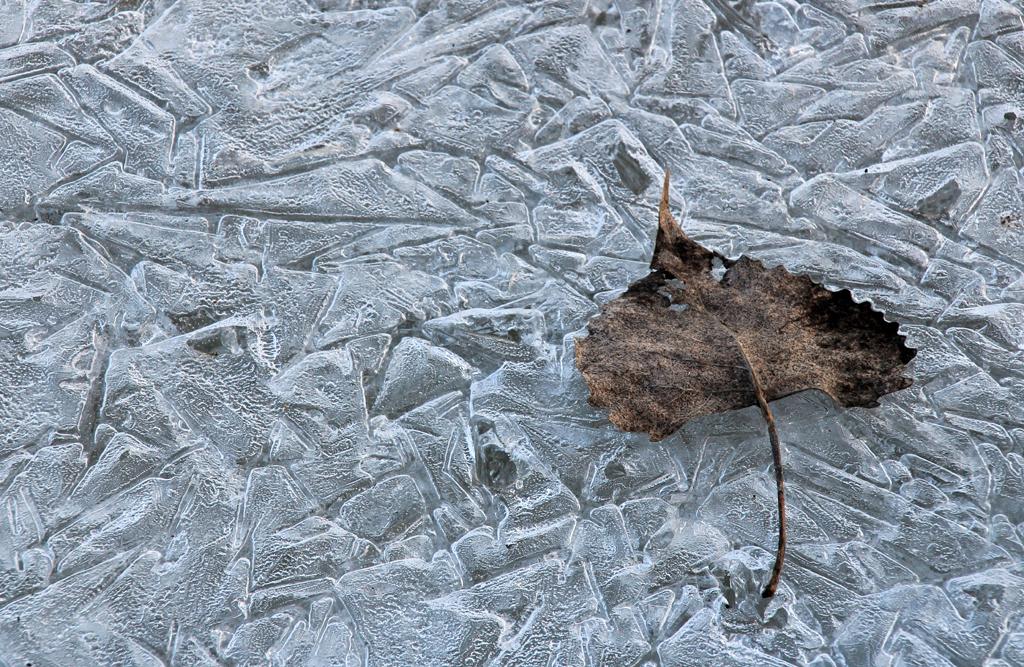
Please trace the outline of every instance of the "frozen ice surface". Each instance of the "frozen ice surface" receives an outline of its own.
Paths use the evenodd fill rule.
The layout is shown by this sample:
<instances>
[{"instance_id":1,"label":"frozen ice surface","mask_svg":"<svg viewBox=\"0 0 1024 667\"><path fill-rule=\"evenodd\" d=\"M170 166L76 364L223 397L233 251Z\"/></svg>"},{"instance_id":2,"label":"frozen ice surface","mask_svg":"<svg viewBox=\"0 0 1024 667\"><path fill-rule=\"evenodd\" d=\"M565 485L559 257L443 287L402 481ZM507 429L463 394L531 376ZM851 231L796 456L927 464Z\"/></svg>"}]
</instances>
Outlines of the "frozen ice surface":
<instances>
[{"instance_id":1,"label":"frozen ice surface","mask_svg":"<svg viewBox=\"0 0 1024 667\"><path fill-rule=\"evenodd\" d=\"M1020 0L881 2L766 0L410 0L406 4L355 0L0 1L0 665L617 666L1011 667L1024 662L1024 8ZM660 444L615 429L591 406L573 361L573 342L598 307L647 270L662 167L673 170L673 204L690 235L732 256L745 253L849 290L887 312L918 347L913 386L870 410L842 410L811 392L775 404L786 454L792 544L778 597L761 600L775 542L775 500L765 428L755 408L699 420Z\"/></svg>"}]
</instances>

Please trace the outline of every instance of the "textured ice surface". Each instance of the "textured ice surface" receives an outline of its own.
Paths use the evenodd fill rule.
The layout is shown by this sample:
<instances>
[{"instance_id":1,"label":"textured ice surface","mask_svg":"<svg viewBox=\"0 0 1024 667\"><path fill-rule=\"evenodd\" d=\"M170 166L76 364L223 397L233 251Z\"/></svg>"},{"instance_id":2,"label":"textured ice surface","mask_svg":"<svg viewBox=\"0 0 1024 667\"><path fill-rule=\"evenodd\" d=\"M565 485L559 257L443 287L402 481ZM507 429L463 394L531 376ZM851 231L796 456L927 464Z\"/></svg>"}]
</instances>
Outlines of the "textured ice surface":
<instances>
[{"instance_id":1,"label":"textured ice surface","mask_svg":"<svg viewBox=\"0 0 1024 667\"><path fill-rule=\"evenodd\" d=\"M1024 662L1024 9L1018 0L888 2L713 0L417 0L406 5L340 0L0 1L0 665L75 665L550 665L1008 667ZM701 420L660 444L616 430L587 403L571 347L598 306L646 271L662 166L673 170L673 205L691 236L730 255L746 253L854 292L898 320L917 348L913 386L870 410L839 410L820 394L795 395L774 405L786 451L792 544L779 596L761 600L775 545L775 500L765 428L755 408Z\"/></svg>"}]
</instances>

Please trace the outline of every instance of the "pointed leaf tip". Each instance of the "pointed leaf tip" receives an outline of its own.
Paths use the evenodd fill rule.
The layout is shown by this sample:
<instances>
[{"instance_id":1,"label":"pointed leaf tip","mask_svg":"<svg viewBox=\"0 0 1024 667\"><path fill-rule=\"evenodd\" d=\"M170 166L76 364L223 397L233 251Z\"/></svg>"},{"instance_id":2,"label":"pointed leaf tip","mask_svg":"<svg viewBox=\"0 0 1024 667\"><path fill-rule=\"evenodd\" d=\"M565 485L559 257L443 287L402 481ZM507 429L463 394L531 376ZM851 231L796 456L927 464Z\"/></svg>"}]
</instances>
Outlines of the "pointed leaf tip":
<instances>
[{"instance_id":1,"label":"pointed leaf tip","mask_svg":"<svg viewBox=\"0 0 1024 667\"><path fill-rule=\"evenodd\" d=\"M670 171L666 169L664 175L662 194L659 207L659 228L665 237L665 241L673 245L678 239L681 232L681 228L675 220L671 213L669 200L670 184Z\"/></svg>"}]
</instances>

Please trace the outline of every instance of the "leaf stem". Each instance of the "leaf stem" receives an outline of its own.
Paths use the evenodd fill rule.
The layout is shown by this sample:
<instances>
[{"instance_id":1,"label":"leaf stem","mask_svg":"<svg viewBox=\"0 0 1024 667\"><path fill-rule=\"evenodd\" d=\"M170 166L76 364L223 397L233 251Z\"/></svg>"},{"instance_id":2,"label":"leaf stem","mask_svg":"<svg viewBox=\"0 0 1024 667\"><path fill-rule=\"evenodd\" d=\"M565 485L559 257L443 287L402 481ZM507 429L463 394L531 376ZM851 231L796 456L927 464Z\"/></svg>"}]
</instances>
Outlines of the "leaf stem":
<instances>
[{"instance_id":1,"label":"leaf stem","mask_svg":"<svg viewBox=\"0 0 1024 667\"><path fill-rule=\"evenodd\" d=\"M770 579L762 592L762 597L767 598L773 597L777 589L783 566L786 551L787 533L784 478L781 446L775 421L774 416L769 407L767 399L756 371L739 337L733 332L734 337L750 373L755 396L762 415L767 425L769 438L772 450L774 471L777 490L777 498L779 514L779 521L778 542L775 561Z\"/></svg>"},{"instance_id":2,"label":"leaf stem","mask_svg":"<svg viewBox=\"0 0 1024 667\"><path fill-rule=\"evenodd\" d=\"M774 596L778 585L786 552L787 530L785 504L785 493L781 446L774 418L755 375L755 391L760 409L767 424L769 437L772 450L774 471L777 490L777 498L779 514L779 522L778 543L775 561L769 581L762 593L762 597L767 598Z\"/></svg>"}]
</instances>

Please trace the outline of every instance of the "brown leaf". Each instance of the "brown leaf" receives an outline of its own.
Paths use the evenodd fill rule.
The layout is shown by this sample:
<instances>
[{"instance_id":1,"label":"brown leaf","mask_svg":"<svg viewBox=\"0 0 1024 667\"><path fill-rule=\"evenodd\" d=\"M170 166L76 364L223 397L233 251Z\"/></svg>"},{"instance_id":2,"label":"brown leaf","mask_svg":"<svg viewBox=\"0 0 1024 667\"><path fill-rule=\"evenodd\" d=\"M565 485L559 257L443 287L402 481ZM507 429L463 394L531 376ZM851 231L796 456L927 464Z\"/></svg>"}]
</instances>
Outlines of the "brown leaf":
<instances>
[{"instance_id":1,"label":"brown leaf","mask_svg":"<svg viewBox=\"0 0 1024 667\"><path fill-rule=\"evenodd\" d=\"M775 459L780 509L780 549L772 582L777 580L784 552L785 534L781 460L774 423L766 402L808 389L819 389L844 406L875 406L879 397L911 385L902 373L916 351L906 346L896 324L887 321L867 303L856 303L848 290L834 292L780 267L770 269L747 256L733 262L687 238L668 210L668 176L666 172L651 274L632 284L624 294L606 304L588 324L588 336L576 341L576 361L590 389L590 403L609 410L609 419L623 430L648 433L653 441L664 438L695 417L759 404L768 423ZM773 583L764 595L774 593Z\"/></svg>"},{"instance_id":2,"label":"brown leaf","mask_svg":"<svg viewBox=\"0 0 1024 667\"><path fill-rule=\"evenodd\" d=\"M911 385L901 373L916 351L906 346L896 323L888 322L867 303L856 303L848 290L832 292L804 277L791 274L782 267L767 269L758 261L745 257L733 262L687 238L668 211L666 190L650 273L604 307L588 324L589 336L576 340L576 362L589 386L591 404L610 410L609 419L623 430L648 433L653 441L663 439L694 417L757 405L750 369L755 372L768 402L807 389L819 389L844 406L875 406L879 397ZM711 272L716 259L727 269L718 281Z\"/></svg>"}]
</instances>

